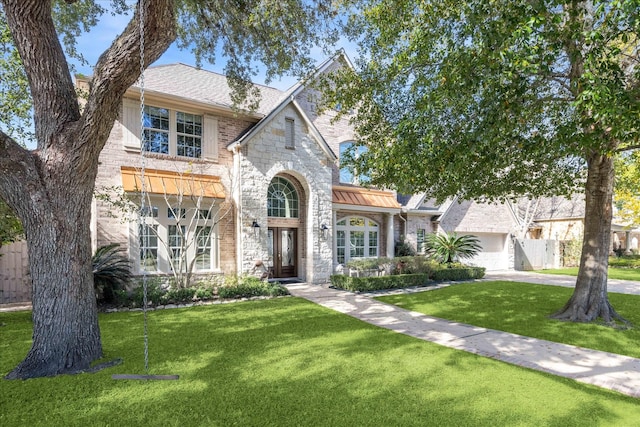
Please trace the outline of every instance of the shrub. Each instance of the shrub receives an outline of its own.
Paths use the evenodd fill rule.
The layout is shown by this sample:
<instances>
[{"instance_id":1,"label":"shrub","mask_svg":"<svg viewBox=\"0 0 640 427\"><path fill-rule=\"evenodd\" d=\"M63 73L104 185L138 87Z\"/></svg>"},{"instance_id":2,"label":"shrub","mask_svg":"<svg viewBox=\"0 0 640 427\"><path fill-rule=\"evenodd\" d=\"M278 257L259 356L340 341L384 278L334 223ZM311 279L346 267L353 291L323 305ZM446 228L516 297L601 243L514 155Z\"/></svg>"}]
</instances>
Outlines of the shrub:
<instances>
[{"instance_id":1,"label":"shrub","mask_svg":"<svg viewBox=\"0 0 640 427\"><path fill-rule=\"evenodd\" d=\"M435 261L423 256L408 256L406 257L398 257L393 260L393 269L392 274L416 274L420 273L429 274L434 270L439 268L439 264Z\"/></svg>"},{"instance_id":2,"label":"shrub","mask_svg":"<svg viewBox=\"0 0 640 427\"><path fill-rule=\"evenodd\" d=\"M240 298L260 296L281 296L289 294L288 290L283 286L278 283L273 283L265 282L253 276L229 276L224 285L218 288L218 296L221 298Z\"/></svg>"},{"instance_id":3,"label":"shrub","mask_svg":"<svg viewBox=\"0 0 640 427\"><path fill-rule=\"evenodd\" d=\"M425 274L405 274L401 275L395 275L371 277L353 277L342 275L332 275L330 279L333 286L337 288L355 292L373 291L377 290L388 289L401 288L426 285L430 282L429 275Z\"/></svg>"},{"instance_id":4,"label":"shrub","mask_svg":"<svg viewBox=\"0 0 640 427\"><path fill-rule=\"evenodd\" d=\"M579 265L581 254L582 248L582 244L581 240L575 239L576 240L562 241L560 242L560 246L562 266L567 267L574 267Z\"/></svg>"},{"instance_id":5,"label":"shrub","mask_svg":"<svg viewBox=\"0 0 640 427\"><path fill-rule=\"evenodd\" d=\"M172 288L167 291L161 298L162 304L175 304L191 302L194 300L194 296L196 292L196 288Z\"/></svg>"},{"instance_id":6,"label":"shrub","mask_svg":"<svg viewBox=\"0 0 640 427\"><path fill-rule=\"evenodd\" d=\"M166 294L166 290L162 286L162 279L158 277L147 277L147 301L148 305L160 305L165 303L164 295ZM144 290L143 279L138 279L138 285L133 290L130 299L132 307L143 307L143 302Z\"/></svg>"},{"instance_id":7,"label":"shrub","mask_svg":"<svg viewBox=\"0 0 640 427\"><path fill-rule=\"evenodd\" d=\"M482 267L456 267L452 268L445 268L433 271L431 278L435 281L454 281L478 279L484 277L486 269Z\"/></svg>"},{"instance_id":8,"label":"shrub","mask_svg":"<svg viewBox=\"0 0 640 427\"><path fill-rule=\"evenodd\" d=\"M395 241L394 252L395 257L415 256L416 253L413 247L405 240L404 236L401 236L399 241Z\"/></svg>"},{"instance_id":9,"label":"shrub","mask_svg":"<svg viewBox=\"0 0 640 427\"><path fill-rule=\"evenodd\" d=\"M443 263L451 263L463 259L474 257L482 248L477 237L470 235L464 235L458 236L455 232L451 234L444 233L428 234L426 237L427 252Z\"/></svg>"},{"instance_id":10,"label":"shrub","mask_svg":"<svg viewBox=\"0 0 640 427\"><path fill-rule=\"evenodd\" d=\"M98 248L92 258L92 263L94 283L94 287L98 302L112 304L116 302L116 292L126 289L133 277L128 258L125 252L120 248L119 244L115 243Z\"/></svg>"}]
</instances>

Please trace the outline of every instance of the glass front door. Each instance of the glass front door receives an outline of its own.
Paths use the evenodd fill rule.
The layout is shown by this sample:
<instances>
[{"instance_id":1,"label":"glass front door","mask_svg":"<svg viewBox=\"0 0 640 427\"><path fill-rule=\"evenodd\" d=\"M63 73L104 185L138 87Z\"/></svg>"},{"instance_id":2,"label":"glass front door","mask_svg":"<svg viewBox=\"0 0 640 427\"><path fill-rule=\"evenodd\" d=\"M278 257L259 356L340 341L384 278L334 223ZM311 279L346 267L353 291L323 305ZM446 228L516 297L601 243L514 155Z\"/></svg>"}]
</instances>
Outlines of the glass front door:
<instances>
[{"instance_id":1,"label":"glass front door","mask_svg":"<svg viewBox=\"0 0 640 427\"><path fill-rule=\"evenodd\" d=\"M297 273L296 268L296 259L297 255L296 248L296 243L297 229L293 228L281 228L273 227L268 229L268 247L274 278L296 277Z\"/></svg>"}]
</instances>

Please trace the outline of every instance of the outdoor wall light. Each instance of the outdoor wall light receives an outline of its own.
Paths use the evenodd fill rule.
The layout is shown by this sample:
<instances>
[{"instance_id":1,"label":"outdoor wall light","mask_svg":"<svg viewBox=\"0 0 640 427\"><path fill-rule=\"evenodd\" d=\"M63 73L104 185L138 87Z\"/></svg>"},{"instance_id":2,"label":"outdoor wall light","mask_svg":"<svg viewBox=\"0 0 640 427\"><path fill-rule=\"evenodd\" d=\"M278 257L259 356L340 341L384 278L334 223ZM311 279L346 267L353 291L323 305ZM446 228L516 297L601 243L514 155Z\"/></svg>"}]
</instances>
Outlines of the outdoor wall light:
<instances>
[{"instance_id":1,"label":"outdoor wall light","mask_svg":"<svg viewBox=\"0 0 640 427\"><path fill-rule=\"evenodd\" d=\"M320 227L321 237L326 240L328 232L329 229L327 225L323 223Z\"/></svg>"},{"instance_id":2,"label":"outdoor wall light","mask_svg":"<svg viewBox=\"0 0 640 427\"><path fill-rule=\"evenodd\" d=\"M257 221L257 220L254 219L251 226L253 230L255 236L257 237L259 233L260 227L260 226Z\"/></svg>"}]
</instances>

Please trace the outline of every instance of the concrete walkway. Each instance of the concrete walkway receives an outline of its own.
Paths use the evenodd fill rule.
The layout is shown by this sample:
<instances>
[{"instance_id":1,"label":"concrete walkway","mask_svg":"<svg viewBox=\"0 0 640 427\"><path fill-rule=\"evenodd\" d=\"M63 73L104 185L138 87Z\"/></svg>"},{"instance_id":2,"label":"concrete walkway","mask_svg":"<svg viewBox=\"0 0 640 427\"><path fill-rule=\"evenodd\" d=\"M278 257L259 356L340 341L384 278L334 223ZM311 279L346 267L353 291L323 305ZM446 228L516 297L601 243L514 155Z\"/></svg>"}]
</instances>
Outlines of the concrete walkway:
<instances>
[{"instance_id":1,"label":"concrete walkway","mask_svg":"<svg viewBox=\"0 0 640 427\"><path fill-rule=\"evenodd\" d=\"M581 382L614 390L633 397L640 397L640 359L522 336L449 321L406 310L374 300L372 294L357 294L316 285L302 283L286 285L292 295L297 296L380 327L446 346L517 365L573 379ZM489 273L484 280L509 280L565 286L574 286L576 278L510 271ZM640 294L640 282L612 281L608 284L611 292Z\"/></svg>"}]
</instances>

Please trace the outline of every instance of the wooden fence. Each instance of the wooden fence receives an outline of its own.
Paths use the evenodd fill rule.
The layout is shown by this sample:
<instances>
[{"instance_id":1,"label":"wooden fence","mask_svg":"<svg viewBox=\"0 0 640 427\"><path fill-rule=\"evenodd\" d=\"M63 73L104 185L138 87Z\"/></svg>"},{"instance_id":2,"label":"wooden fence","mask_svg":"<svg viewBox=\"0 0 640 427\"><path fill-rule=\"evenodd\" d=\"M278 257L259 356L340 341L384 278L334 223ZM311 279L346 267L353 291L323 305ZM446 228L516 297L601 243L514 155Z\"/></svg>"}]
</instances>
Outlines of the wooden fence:
<instances>
[{"instance_id":1,"label":"wooden fence","mask_svg":"<svg viewBox=\"0 0 640 427\"><path fill-rule=\"evenodd\" d=\"M26 302L31 301L31 283L29 278L27 245L25 241L20 241L0 247L0 303Z\"/></svg>"}]
</instances>

